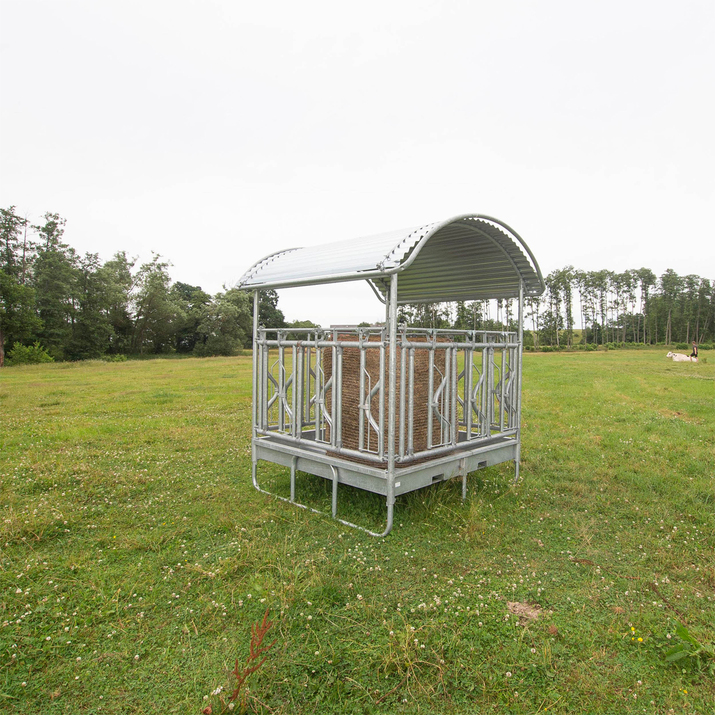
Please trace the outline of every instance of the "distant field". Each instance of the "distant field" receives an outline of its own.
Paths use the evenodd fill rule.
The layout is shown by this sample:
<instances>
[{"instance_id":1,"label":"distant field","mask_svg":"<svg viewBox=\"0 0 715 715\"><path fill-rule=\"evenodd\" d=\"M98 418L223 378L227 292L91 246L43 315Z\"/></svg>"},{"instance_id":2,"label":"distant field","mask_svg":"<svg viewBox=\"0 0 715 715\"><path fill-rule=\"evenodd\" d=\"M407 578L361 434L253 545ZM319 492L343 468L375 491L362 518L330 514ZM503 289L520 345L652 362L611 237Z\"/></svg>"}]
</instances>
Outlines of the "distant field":
<instances>
[{"instance_id":1,"label":"distant field","mask_svg":"<svg viewBox=\"0 0 715 715\"><path fill-rule=\"evenodd\" d=\"M234 711L269 713L589 713L715 713L715 654L666 662L665 653L682 640L675 632L679 623L703 646L715 646L715 355L703 364L673 364L658 350L525 354L522 482L513 487L513 465L502 465L470 475L468 499L462 503L460 482L447 483L398 499L393 534L380 540L257 493L250 482L251 357L48 365L0 370L0 710L10 713L199 713L210 705L215 715L232 687L229 671L248 656L251 626L269 609L273 624L264 644L275 643ZM343 516L374 528L384 524L384 504L377 496L345 490ZM300 497L317 506L330 505L330 487L319 479L300 474ZM284 471L265 465L261 471L267 481L284 481Z\"/></svg>"}]
</instances>

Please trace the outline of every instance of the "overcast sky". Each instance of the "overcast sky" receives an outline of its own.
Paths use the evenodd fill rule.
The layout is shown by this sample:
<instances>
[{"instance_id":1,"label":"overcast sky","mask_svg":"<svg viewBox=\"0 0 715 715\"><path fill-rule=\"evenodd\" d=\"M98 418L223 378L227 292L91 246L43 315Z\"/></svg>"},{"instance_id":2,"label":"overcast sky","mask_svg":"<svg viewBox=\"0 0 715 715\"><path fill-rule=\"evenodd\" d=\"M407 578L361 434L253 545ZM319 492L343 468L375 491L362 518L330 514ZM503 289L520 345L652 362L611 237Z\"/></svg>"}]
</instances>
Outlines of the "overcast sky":
<instances>
[{"instance_id":1,"label":"overcast sky","mask_svg":"<svg viewBox=\"0 0 715 715\"><path fill-rule=\"evenodd\" d=\"M368 235L471 213L492 214L515 228L532 250L544 274L569 264L584 270L650 267L659 275L667 268L715 279L715 3L711 0L491 1L362 0L358 3L312 0L251 3L238 0L0 0L0 203L39 223L44 211L56 212L67 219L65 239L80 252L97 252L104 261L121 249L145 262L154 250L173 262L172 277L214 293L232 284L258 259L276 250ZM279 305L289 319L311 319L324 324L380 319L383 309L366 286L282 290Z\"/></svg>"}]
</instances>

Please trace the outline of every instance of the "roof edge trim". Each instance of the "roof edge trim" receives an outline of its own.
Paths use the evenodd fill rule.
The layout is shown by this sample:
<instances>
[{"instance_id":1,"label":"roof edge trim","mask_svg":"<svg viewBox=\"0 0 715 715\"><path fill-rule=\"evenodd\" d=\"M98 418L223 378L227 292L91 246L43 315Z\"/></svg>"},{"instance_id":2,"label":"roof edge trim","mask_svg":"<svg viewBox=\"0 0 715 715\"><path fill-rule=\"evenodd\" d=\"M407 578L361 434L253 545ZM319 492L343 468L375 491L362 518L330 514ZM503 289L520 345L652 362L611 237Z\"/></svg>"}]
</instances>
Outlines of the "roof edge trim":
<instances>
[{"instance_id":1,"label":"roof edge trim","mask_svg":"<svg viewBox=\"0 0 715 715\"><path fill-rule=\"evenodd\" d=\"M538 263L529 247L517 232L510 226L504 222L488 215L478 214L476 218L482 219L493 223L505 229L517 239L528 256L536 272L542 287L542 293L545 289L545 283Z\"/></svg>"}]
</instances>

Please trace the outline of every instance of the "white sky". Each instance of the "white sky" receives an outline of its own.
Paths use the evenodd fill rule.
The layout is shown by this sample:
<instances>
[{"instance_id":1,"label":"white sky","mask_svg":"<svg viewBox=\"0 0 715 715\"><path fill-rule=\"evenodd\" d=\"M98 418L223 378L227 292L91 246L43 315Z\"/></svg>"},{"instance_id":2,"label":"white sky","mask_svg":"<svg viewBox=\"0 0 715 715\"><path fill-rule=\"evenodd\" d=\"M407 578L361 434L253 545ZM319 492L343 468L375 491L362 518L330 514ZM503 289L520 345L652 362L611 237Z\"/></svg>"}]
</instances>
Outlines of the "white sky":
<instances>
[{"instance_id":1,"label":"white sky","mask_svg":"<svg viewBox=\"0 0 715 715\"><path fill-rule=\"evenodd\" d=\"M361 0L358 4L319 0L246 2L239 0L0 0L0 203L38 222L46 210L67 218L66 241L80 252L97 252L104 261L119 249L149 261L152 249L172 261L171 277L214 293L234 283L253 262L276 250L373 234L474 212L492 215L515 227L534 253L544 274L569 264L584 270L650 267L659 275L667 268L715 279L715 3L711 0L500 1ZM281 291L279 306L288 318L330 323L382 319L382 308L366 285Z\"/></svg>"}]
</instances>

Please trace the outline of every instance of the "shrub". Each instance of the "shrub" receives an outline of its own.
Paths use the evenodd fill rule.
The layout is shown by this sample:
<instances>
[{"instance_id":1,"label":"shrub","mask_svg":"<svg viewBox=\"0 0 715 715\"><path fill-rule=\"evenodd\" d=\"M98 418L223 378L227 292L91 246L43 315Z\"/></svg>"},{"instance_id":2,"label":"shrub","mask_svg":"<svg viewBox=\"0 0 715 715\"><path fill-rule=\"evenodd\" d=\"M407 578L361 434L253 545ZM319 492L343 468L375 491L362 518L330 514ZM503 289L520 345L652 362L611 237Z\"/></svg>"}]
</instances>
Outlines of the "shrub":
<instances>
[{"instance_id":1,"label":"shrub","mask_svg":"<svg viewBox=\"0 0 715 715\"><path fill-rule=\"evenodd\" d=\"M105 362L123 362L127 361L127 356L123 354L117 354L113 355L105 355L100 359Z\"/></svg>"},{"instance_id":2,"label":"shrub","mask_svg":"<svg viewBox=\"0 0 715 715\"><path fill-rule=\"evenodd\" d=\"M45 349L40 346L39 341L30 346L25 346L18 342L16 342L13 347L8 353L8 365L36 364L54 362L54 358L49 355Z\"/></svg>"},{"instance_id":3,"label":"shrub","mask_svg":"<svg viewBox=\"0 0 715 715\"><path fill-rule=\"evenodd\" d=\"M227 356L242 355L242 345L238 340L229 336L228 335L210 335L205 343L197 343L193 351L193 356L198 357Z\"/></svg>"}]
</instances>

